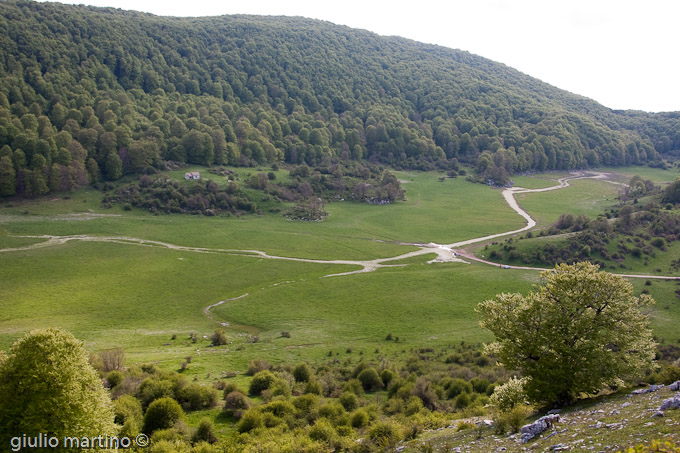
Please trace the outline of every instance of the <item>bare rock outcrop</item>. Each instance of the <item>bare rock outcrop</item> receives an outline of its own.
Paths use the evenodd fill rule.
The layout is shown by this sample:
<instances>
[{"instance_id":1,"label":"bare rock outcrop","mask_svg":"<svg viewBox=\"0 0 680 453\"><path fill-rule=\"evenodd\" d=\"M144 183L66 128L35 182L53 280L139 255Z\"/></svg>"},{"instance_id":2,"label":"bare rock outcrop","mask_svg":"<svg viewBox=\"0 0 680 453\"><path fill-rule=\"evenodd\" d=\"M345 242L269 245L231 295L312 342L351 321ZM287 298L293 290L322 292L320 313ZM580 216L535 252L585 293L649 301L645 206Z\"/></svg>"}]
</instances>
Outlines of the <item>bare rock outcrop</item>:
<instances>
[{"instance_id":1,"label":"bare rock outcrop","mask_svg":"<svg viewBox=\"0 0 680 453\"><path fill-rule=\"evenodd\" d=\"M662 401L660 408L659 406L659 411L662 411L676 409L680 409L680 394L676 394L671 398L666 399Z\"/></svg>"},{"instance_id":2,"label":"bare rock outcrop","mask_svg":"<svg viewBox=\"0 0 680 453\"><path fill-rule=\"evenodd\" d=\"M550 427L552 427L558 422L560 418L558 414L551 414L540 418L534 422L530 424L524 425L521 429L521 434L520 439L521 443L525 443L537 436Z\"/></svg>"}]
</instances>

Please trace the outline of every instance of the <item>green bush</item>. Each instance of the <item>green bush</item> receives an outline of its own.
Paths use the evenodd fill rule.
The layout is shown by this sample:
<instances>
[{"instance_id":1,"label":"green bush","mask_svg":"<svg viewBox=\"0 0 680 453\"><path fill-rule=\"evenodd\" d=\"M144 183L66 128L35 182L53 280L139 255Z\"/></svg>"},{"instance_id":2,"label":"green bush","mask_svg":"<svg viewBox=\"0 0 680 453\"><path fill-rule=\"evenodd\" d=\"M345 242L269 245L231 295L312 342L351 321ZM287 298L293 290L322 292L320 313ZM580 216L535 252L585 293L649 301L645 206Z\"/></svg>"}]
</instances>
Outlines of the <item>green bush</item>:
<instances>
[{"instance_id":1,"label":"green bush","mask_svg":"<svg viewBox=\"0 0 680 453\"><path fill-rule=\"evenodd\" d=\"M263 359L254 359L249 362L247 370L245 374L249 376L253 376L258 372L271 369L271 365L267 361Z\"/></svg>"},{"instance_id":2,"label":"green bush","mask_svg":"<svg viewBox=\"0 0 680 453\"><path fill-rule=\"evenodd\" d=\"M211 334L210 338L213 346L218 346L225 345L228 343L228 339L223 329L216 329L213 334Z\"/></svg>"},{"instance_id":3,"label":"green bush","mask_svg":"<svg viewBox=\"0 0 680 453\"><path fill-rule=\"evenodd\" d=\"M343 392L348 391L360 396L364 395L364 390L362 384L359 380L354 378L347 381L342 389Z\"/></svg>"},{"instance_id":4,"label":"green bush","mask_svg":"<svg viewBox=\"0 0 680 453\"><path fill-rule=\"evenodd\" d=\"M196 410L209 408L215 406L219 398L219 392L214 388L201 385L197 383L192 383L181 388L178 399L184 408L188 410Z\"/></svg>"},{"instance_id":5,"label":"green bush","mask_svg":"<svg viewBox=\"0 0 680 453\"><path fill-rule=\"evenodd\" d=\"M321 385L318 381L312 379L308 381L304 391L305 394L313 394L320 395L323 393L323 389Z\"/></svg>"},{"instance_id":6,"label":"green bush","mask_svg":"<svg viewBox=\"0 0 680 453\"><path fill-rule=\"evenodd\" d=\"M412 396L408 401L404 409L404 413L407 417L415 414L419 412L424 407L421 399L416 396Z\"/></svg>"},{"instance_id":7,"label":"green bush","mask_svg":"<svg viewBox=\"0 0 680 453\"><path fill-rule=\"evenodd\" d=\"M332 442L335 438L337 434L331 423L326 419L323 418L318 420L310 429L308 435L310 439L317 441L323 442L328 444Z\"/></svg>"},{"instance_id":8,"label":"green bush","mask_svg":"<svg viewBox=\"0 0 680 453\"><path fill-rule=\"evenodd\" d=\"M389 369L385 369L380 373L380 377L384 385L384 386L388 386L394 377L394 373L390 370Z\"/></svg>"},{"instance_id":9,"label":"green bush","mask_svg":"<svg viewBox=\"0 0 680 453\"><path fill-rule=\"evenodd\" d=\"M370 421L370 417L367 412L363 409L358 409L351 415L350 419L350 423L353 428L362 428L368 425L369 421Z\"/></svg>"},{"instance_id":10,"label":"green bush","mask_svg":"<svg viewBox=\"0 0 680 453\"><path fill-rule=\"evenodd\" d=\"M143 433L150 434L157 430L169 429L178 421L184 417L184 413L178 402L173 399L168 397L164 397L153 401L148 407L144 416Z\"/></svg>"},{"instance_id":11,"label":"green bush","mask_svg":"<svg viewBox=\"0 0 680 453\"><path fill-rule=\"evenodd\" d=\"M472 393L473 389L472 385L468 382L459 378L451 380L445 388L447 392L447 398L452 399L457 397L462 393Z\"/></svg>"},{"instance_id":12,"label":"green bush","mask_svg":"<svg viewBox=\"0 0 680 453\"><path fill-rule=\"evenodd\" d=\"M143 417L142 405L138 399L130 395L122 395L122 396L113 401L114 409L114 422L119 425L124 425L129 422L134 424L138 429L142 427Z\"/></svg>"},{"instance_id":13,"label":"green bush","mask_svg":"<svg viewBox=\"0 0 680 453\"><path fill-rule=\"evenodd\" d=\"M494 391L489 400L490 403L493 408L501 412L508 412L516 405L521 404L525 404L529 401L524 389L528 378L521 378L511 377L506 384L495 387Z\"/></svg>"},{"instance_id":14,"label":"green bush","mask_svg":"<svg viewBox=\"0 0 680 453\"><path fill-rule=\"evenodd\" d=\"M470 380L470 384L472 385L472 388L476 393L485 394L490 384L489 380L484 378L475 377Z\"/></svg>"},{"instance_id":15,"label":"green bush","mask_svg":"<svg viewBox=\"0 0 680 453\"><path fill-rule=\"evenodd\" d=\"M291 389L289 383L283 379L276 378L263 395L267 400L277 396L281 396L288 399L291 395Z\"/></svg>"},{"instance_id":16,"label":"green bush","mask_svg":"<svg viewBox=\"0 0 680 453\"><path fill-rule=\"evenodd\" d=\"M311 376L311 372L307 364L303 363L297 365L293 370L292 374L296 382L308 382Z\"/></svg>"},{"instance_id":17,"label":"green bush","mask_svg":"<svg viewBox=\"0 0 680 453\"><path fill-rule=\"evenodd\" d=\"M149 377L142 382L137 392L137 396L141 401L143 406L146 407L154 401L161 398L174 396L174 384L172 381L165 379L159 379L156 377Z\"/></svg>"},{"instance_id":18,"label":"green bush","mask_svg":"<svg viewBox=\"0 0 680 453\"><path fill-rule=\"evenodd\" d=\"M106 379L109 384L111 388L115 387L124 381L125 378L122 372L118 370L113 370L107 374Z\"/></svg>"},{"instance_id":19,"label":"green bush","mask_svg":"<svg viewBox=\"0 0 680 453\"><path fill-rule=\"evenodd\" d=\"M267 370L263 370L256 373L251 380L249 387L249 393L252 395L259 395L265 390L269 389L276 380L276 376L271 372Z\"/></svg>"},{"instance_id":20,"label":"green bush","mask_svg":"<svg viewBox=\"0 0 680 453\"><path fill-rule=\"evenodd\" d=\"M196 431L192 439L194 443L199 442L206 442L210 444L217 442L215 427L211 419L204 416L200 421Z\"/></svg>"},{"instance_id":21,"label":"green bush","mask_svg":"<svg viewBox=\"0 0 680 453\"><path fill-rule=\"evenodd\" d=\"M532 414L533 410L531 406L524 404L518 404L508 411L497 413L494 419L495 429L498 434L503 434L509 430L514 433L518 432L525 423L526 425L527 418Z\"/></svg>"},{"instance_id":22,"label":"green bush","mask_svg":"<svg viewBox=\"0 0 680 453\"><path fill-rule=\"evenodd\" d=\"M372 443L379 447L384 449L393 448L401 441L403 437L400 426L391 421L383 421L374 424L369 430L368 436Z\"/></svg>"},{"instance_id":23,"label":"green bush","mask_svg":"<svg viewBox=\"0 0 680 453\"><path fill-rule=\"evenodd\" d=\"M311 412L318 406L319 402L319 397L314 394L305 394L294 399L293 404L296 408L299 414L305 416Z\"/></svg>"},{"instance_id":24,"label":"green bush","mask_svg":"<svg viewBox=\"0 0 680 453\"><path fill-rule=\"evenodd\" d=\"M362 371L358 374L357 379L362 383L362 388L366 391L374 391L379 390L383 388L383 382L377 372L374 368L367 368Z\"/></svg>"},{"instance_id":25,"label":"green bush","mask_svg":"<svg viewBox=\"0 0 680 453\"><path fill-rule=\"evenodd\" d=\"M345 409L350 412L356 409L359 405L359 401L357 397L354 393L348 392L343 392L339 398L340 402Z\"/></svg>"},{"instance_id":26,"label":"green bush","mask_svg":"<svg viewBox=\"0 0 680 453\"><path fill-rule=\"evenodd\" d=\"M463 409L470 405L471 399L469 395L470 394L463 392L465 393L461 393L455 398L454 402L454 405L456 409Z\"/></svg>"},{"instance_id":27,"label":"green bush","mask_svg":"<svg viewBox=\"0 0 680 453\"><path fill-rule=\"evenodd\" d=\"M244 413L236 427L236 428L239 433L245 433L264 426L264 418L262 414L256 409L250 409L245 412Z\"/></svg>"},{"instance_id":28,"label":"green bush","mask_svg":"<svg viewBox=\"0 0 680 453\"><path fill-rule=\"evenodd\" d=\"M277 400L266 404L260 407L260 412L268 412L273 414L278 417L283 418L288 415L292 415L296 412L296 408L291 402L283 400Z\"/></svg>"},{"instance_id":29,"label":"green bush","mask_svg":"<svg viewBox=\"0 0 680 453\"><path fill-rule=\"evenodd\" d=\"M331 419L338 417L346 412L344 408L337 400L330 400L322 404L319 408L319 416L324 417Z\"/></svg>"},{"instance_id":30,"label":"green bush","mask_svg":"<svg viewBox=\"0 0 680 453\"><path fill-rule=\"evenodd\" d=\"M226 400L227 395L233 392L239 392L244 393L235 382L227 382L221 381L223 386L222 388L223 394L223 398L225 398Z\"/></svg>"},{"instance_id":31,"label":"green bush","mask_svg":"<svg viewBox=\"0 0 680 453\"><path fill-rule=\"evenodd\" d=\"M239 418L242 413L246 410L250 408L251 404L250 400L248 399L246 395L239 391L236 390L229 393L225 398L224 402L223 411L228 415L234 416Z\"/></svg>"}]
</instances>

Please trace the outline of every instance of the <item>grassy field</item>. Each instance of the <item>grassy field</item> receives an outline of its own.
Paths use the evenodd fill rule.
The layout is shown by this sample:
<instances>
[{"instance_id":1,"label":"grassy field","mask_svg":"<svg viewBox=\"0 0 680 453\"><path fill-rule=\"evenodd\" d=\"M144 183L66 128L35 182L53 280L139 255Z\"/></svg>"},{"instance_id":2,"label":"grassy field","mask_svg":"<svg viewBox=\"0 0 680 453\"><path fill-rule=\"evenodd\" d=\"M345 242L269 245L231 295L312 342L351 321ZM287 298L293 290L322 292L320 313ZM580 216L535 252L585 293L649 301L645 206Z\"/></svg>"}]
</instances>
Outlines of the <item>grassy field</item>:
<instances>
[{"instance_id":1,"label":"grassy field","mask_svg":"<svg viewBox=\"0 0 680 453\"><path fill-rule=\"evenodd\" d=\"M425 264L433 256L421 256L400 261L407 266L380 269L374 272L324 279L325 275L356 270L355 266L273 260L223 253L204 253L127 243L71 241L63 245L0 253L0 270L4 278L0 290L0 349L5 349L17 338L35 327L57 326L71 331L93 351L121 345L131 363L156 360L161 366L174 370L187 355L194 357L186 373L201 377L227 370L243 371L249 360L258 356L274 362L323 361L329 354L351 360L379 357L396 357L408 350L425 345L444 345L462 341L475 343L490 340L490 333L480 330L474 306L499 292L527 291L539 279L536 271L507 271L480 264ZM87 188L66 198L57 197L0 205L0 248L20 248L45 240L21 236L40 235L71 235L129 237L211 249L261 250L273 255L319 259L365 260L395 256L417 249L396 242L452 242L515 229L525 224L503 201L499 190L457 179L439 180L440 173L399 172L408 201L382 206L345 202L328 204L329 217L323 222L291 222L279 215L251 215L230 218L181 215L152 215L141 210L103 209L100 205L102 193ZM574 181L572 187L554 192L520 195L520 204L545 225L565 211L593 216L614 204L617 186L597 181ZM659 302L654 312L654 330L667 341L677 341L680 335L672 326L680 316L673 283L655 282L649 289ZM230 323L226 329L232 345L211 349L207 337L220 323ZM552 186L554 174L516 177L517 185L530 188ZM203 312L207 306L245 294L249 295L214 307L208 316ZM199 334L196 344L188 339L191 331ZM384 341L389 332L400 341Z\"/></svg>"},{"instance_id":2,"label":"grassy field","mask_svg":"<svg viewBox=\"0 0 680 453\"><path fill-rule=\"evenodd\" d=\"M626 167L622 168L606 167L601 169L602 171L615 173L620 175L622 182L637 174L644 179L648 179L657 184L661 184L673 182L675 180L680 177L680 173L677 168L665 169L661 169L649 167Z\"/></svg>"},{"instance_id":3,"label":"grassy field","mask_svg":"<svg viewBox=\"0 0 680 453\"><path fill-rule=\"evenodd\" d=\"M570 187L562 190L545 192L516 194L516 199L521 206L533 216L539 226L549 225L557 220L561 214L568 213L576 215L585 215L593 218L602 213L608 208L613 206L617 203L616 199L620 186L599 180L583 179L570 181Z\"/></svg>"}]
</instances>

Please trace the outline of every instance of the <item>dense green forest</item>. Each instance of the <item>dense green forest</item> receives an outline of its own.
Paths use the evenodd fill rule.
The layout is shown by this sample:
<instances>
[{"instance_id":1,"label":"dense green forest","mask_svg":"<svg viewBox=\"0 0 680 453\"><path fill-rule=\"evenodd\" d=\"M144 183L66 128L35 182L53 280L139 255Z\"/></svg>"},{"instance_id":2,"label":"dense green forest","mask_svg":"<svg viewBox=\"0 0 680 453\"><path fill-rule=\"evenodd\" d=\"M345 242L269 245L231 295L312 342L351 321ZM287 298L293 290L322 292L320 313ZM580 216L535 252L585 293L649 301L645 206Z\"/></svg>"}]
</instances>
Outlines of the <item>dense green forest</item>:
<instances>
[{"instance_id":1,"label":"dense green forest","mask_svg":"<svg viewBox=\"0 0 680 453\"><path fill-rule=\"evenodd\" d=\"M281 162L316 165L363 159L400 168L449 168L459 162L477 167L480 180L492 179L503 184L515 172L581 168L600 165L662 164L662 157L680 149L680 113L653 114L610 110L593 101L552 87L508 67L468 53L303 18L238 16L199 18L170 18L120 10L20 1L1 1L0 12L0 195L36 196L50 192L67 191L100 180L115 180L126 174L164 169L164 162L251 166Z\"/></svg>"}]
</instances>

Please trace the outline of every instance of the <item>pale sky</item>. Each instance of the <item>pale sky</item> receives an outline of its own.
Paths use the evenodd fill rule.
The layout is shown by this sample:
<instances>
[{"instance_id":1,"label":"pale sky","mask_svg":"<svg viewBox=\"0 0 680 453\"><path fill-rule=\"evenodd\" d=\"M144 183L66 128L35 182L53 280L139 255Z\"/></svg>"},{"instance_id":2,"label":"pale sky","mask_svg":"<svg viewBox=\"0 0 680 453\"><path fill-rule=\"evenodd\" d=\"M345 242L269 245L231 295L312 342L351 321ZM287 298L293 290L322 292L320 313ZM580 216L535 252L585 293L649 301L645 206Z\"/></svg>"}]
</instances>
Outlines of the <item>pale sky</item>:
<instances>
[{"instance_id":1,"label":"pale sky","mask_svg":"<svg viewBox=\"0 0 680 453\"><path fill-rule=\"evenodd\" d=\"M501 0L399 1L341 0L330 2L322 0L90 0L66 0L62 3L84 3L96 6L108 6L168 16L210 16L237 14L303 16L372 31L382 35L396 35L423 42L464 50L505 64L562 89L591 98L612 109L632 109L650 111L680 111L680 90L676 84L680 74L680 36L678 32L680 0Z\"/></svg>"}]
</instances>

